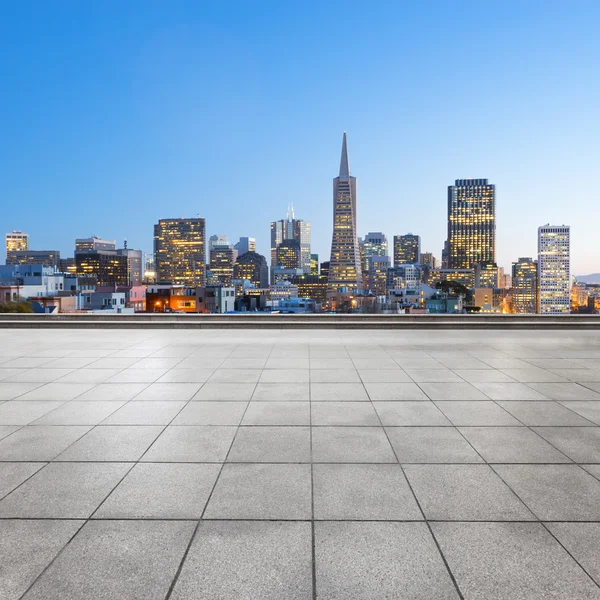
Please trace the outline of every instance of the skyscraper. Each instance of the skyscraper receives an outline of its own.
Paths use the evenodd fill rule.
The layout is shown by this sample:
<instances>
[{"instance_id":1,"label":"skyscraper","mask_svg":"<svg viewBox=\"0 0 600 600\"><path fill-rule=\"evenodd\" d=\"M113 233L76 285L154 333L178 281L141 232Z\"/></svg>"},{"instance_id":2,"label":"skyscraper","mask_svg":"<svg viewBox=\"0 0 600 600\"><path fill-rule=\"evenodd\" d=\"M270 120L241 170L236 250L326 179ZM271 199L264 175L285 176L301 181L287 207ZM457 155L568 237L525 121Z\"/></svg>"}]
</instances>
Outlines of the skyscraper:
<instances>
[{"instance_id":1,"label":"skyscraper","mask_svg":"<svg viewBox=\"0 0 600 600\"><path fill-rule=\"evenodd\" d=\"M394 236L393 240L394 248L394 266L397 266L405 264L419 264L421 251L421 245L420 236L409 233L405 235Z\"/></svg>"},{"instance_id":2,"label":"skyscraper","mask_svg":"<svg viewBox=\"0 0 600 600\"><path fill-rule=\"evenodd\" d=\"M234 266L234 279L239 280L247 280L254 284L257 288L268 288L268 265L265 257L252 250L238 256Z\"/></svg>"},{"instance_id":3,"label":"skyscraper","mask_svg":"<svg viewBox=\"0 0 600 600\"><path fill-rule=\"evenodd\" d=\"M234 249L238 251L238 257L247 252L256 252L256 239L251 237L240 237L238 242L235 244Z\"/></svg>"},{"instance_id":4,"label":"skyscraper","mask_svg":"<svg viewBox=\"0 0 600 600\"><path fill-rule=\"evenodd\" d=\"M209 238L209 266L211 274L210 285L229 284L233 278L234 264L237 257L237 252L229 242L227 236L222 236L214 235Z\"/></svg>"},{"instance_id":5,"label":"skyscraper","mask_svg":"<svg viewBox=\"0 0 600 600\"><path fill-rule=\"evenodd\" d=\"M512 302L516 314L535 314L537 310L537 262L529 257L521 257L512 266Z\"/></svg>"},{"instance_id":6,"label":"skyscraper","mask_svg":"<svg viewBox=\"0 0 600 600\"><path fill-rule=\"evenodd\" d=\"M489 184L487 179L460 179L455 181L455 185L448 187L448 242L447 267L451 269L469 269L480 263L496 263L495 189L495 185Z\"/></svg>"},{"instance_id":7,"label":"skyscraper","mask_svg":"<svg viewBox=\"0 0 600 600\"><path fill-rule=\"evenodd\" d=\"M154 227L154 248L157 277L157 282L170 282L176 285L200 286L205 284L206 252L206 224L204 218L161 219Z\"/></svg>"},{"instance_id":8,"label":"skyscraper","mask_svg":"<svg viewBox=\"0 0 600 600\"><path fill-rule=\"evenodd\" d=\"M557 314L570 312L570 226L552 226L548 224L538 228L538 314Z\"/></svg>"},{"instance_id":9,"label":"skyscraper","mask_svg":"<svg viewBox=\"0 0 600 600\"><path fill-rule=\"evenodd\" d=\"M387 236L381 232L368 232L363 241L364 255L362 258L363 262L362 267L363 271L369 271L370 265L370 257L375 256L384 257L389 256Z\"/></svg>"},{"instance_id":10,"label":"skyscraper","mask_svg":"<svg viewBox=\"0 0 600 600\"><path fill-rule=\"evenodd\" d=\"M287 210L286 219L282 219L271 223L271 267L282 266L278 261L277 256L278 246L288 240L293 240L298 243L299 251L299 264L293 268L301 268L305 274L310 274L311 262L310 256L311 238L311 223L306 221L295 218L293 206Z\"/></svg>"},{"instance_id":11,"label":"skyscraper","mask_svg":"<svg viewBox=\"0 0 600 600\"><path fill-rule=\"evenodd\" d=\"M362 273L357 234L357 193L356 178L350 175L346 133L344 131L339 174L333 181L333 229L330 264L328 279L328 295L336 294L346 288L350 291L360 288L362 283Z\"/></svg>"},{"instance_id":12,"label":"skyscraper","mask_svg":"<svg viewBox=\"0 0 600 600\"><path fill-rule=\"evenodd\" d=\"M312 254L310 255L311 259L311 264L310 275L319 275L319 255L317 254Z\"/></svg>"},{"instance_id":13,"label":"skyscraper","mask_svg":"<svg viewBox=\"0 0 600 600\"><path fill-rule=\"evenodd\" d=\"M6 263L11 265L10 261L14 258L11 253L19 251L25 251L29 249L29 245L28 241L29 235L20 231L15 230L11 233L6 233L5 241L6 245Z\"/></svg>"}]
</instances>

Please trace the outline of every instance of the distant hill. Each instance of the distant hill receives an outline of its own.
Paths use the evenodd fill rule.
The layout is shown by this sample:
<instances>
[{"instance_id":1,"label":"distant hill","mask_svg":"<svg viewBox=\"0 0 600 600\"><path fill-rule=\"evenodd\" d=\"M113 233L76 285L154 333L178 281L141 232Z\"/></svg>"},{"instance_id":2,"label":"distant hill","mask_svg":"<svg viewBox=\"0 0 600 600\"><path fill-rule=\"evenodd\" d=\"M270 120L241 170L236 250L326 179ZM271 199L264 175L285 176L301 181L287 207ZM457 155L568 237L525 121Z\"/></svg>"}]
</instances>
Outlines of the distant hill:
<instances>
[{"instance_id":1,"label":"distant hill","mask_svg":"<svg viewBox=\"0 0 600 600\"><path fill-rule=\"evenodd\" d=\"M595 273L593 274L581 276L576 276L576 280L581 283L600 283L600 273Z\"/></svg>"}]
</instances>

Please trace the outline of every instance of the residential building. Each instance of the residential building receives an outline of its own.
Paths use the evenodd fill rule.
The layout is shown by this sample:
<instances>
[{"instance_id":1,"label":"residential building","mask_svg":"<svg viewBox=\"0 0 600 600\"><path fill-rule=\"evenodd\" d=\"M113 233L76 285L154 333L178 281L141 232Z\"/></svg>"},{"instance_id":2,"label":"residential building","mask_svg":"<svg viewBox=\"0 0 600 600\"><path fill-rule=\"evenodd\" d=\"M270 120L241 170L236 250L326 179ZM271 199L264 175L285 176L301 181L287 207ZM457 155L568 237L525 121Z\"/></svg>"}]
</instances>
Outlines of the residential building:
<instances>
[{"instance_id":1,"label":"residential building","mask_svg":"<svg viewBox=\"0 0 600 600\"><path fill-rule=\"evenodd\" d=\"M216 313L223 314L235 311L235 287L226 285L218 285L214 286L196 287L196 299L197 311L201 313Z\"/></svg>"},{"instance_id":2,"label":"residential building","mask_svg":"<svg viewBox=\"0 0 600 600\"><path fill-rule=\"evenodd\" d=\"M265 257L254 251L250 251L238 256L234 266L234 279L239 280L239 279L248 280L258 288L268 288L268 265Z\"/></svg>"},{"instance_id":3,"label":"residential building","mask_svg":"<svg viewBox=\"0 0 600 600\"><path fill-rule=\"evenodd\" d=\"M319 275L319 255L317 254L310 254L311 260L310 275Z\"/></svg>"},{"instance_id":4,"label":"residential building","mask_svg":"<svg viewBox=\"0 0 600 600\"><path fill-rule=\"evenodd\" d=\"M194 287L205 284L206 254L206 223L204 218L183 218L179 219L161 219L154 227L154 249L157 278L157 282L169 282L175 285L185 285Z\"/></svg>"},{"instance_id":5,"label":"residential building","mask_svg":"<svg viewBox=\"0 0 600 600\"><path fill-rule=\"evenodd\" d=\"M537 262L530 257L521 257L512 266L512 302L513 308L516 314L535 314L537 311L537 298L538 284L537 280L538 272L538 267Z\"/></svg>"},{"instance_id":6,"label":"residential building","mask_svg":"<svg viewBox=\"0 0 600 600\"><path fill-rule=\"evenodd\" d=\"M10 233L6 233L5 238L6 259L6 263L10 265L9 261L11 253L17 251L25 251L29 249L29 235L18 230L15 230Z\"/></svg>"},{"instance_id":7,"label":"residential building","mask_svg":"<svg viewBox=\"0 0 600 600\"><path fill-rule=\"evenodd\" d=\"M449 269L469 269L480 263L496 263L495 185L489 183L487 179L458 179L453 186L448 186L448 218L447 261Z\"/></svg>"},{"instance_id":8,"label":"residential building","mask_svg":"<svg viewBox=\"0 0 600 600\"><path fill-rule=\"evenodd\" d=\"M234 249L237 250L239 256L248 252L256 252L256 239L251 237L240 237L238 242L235 244Z\"/></svg>"},{"instance_id":9,"label":"residential building","mask_svg":"<svg viewBox=\"0 0 600 600\"><path fill-rule=\"evenodd\" d=\"M344 132L343 139L339 175L333 181L333 229L330 264L328 276L328 295L334 295L345 290L351 291L360 289L362 285L362 273L357 233L357 193L356 178L350 175L346 132Z\"/></svg>"},{"instance_id":10,"label":"residential building","mask_svg":"<svg viewBox=\"0 0 600 600\"><path fill-rule=\"evenodd\" d=\"M183 285L174 285L166 283L164 284L156 284L148 286L146 294L146 312L176 312L193 313L197 312L196 292L196 288Z\"/></svg>"},{"instance_id":11,"label":"residential building","mask_svg":"<svg viewBox=\"0 0 600 600\"><path fill-rule=\"evenodd\" d=\"M421 243L420 236L408 232L407 234L394 236L393 240L394 248L394 266L406 264L419 264L421 253Z\"/></svg>"},{"instance_id":12,"label":"residential building","mask_svg":"<svg viewBox=\"0 0 600 600\"><path fill-rule=\"evenodd\" d=\"M56 250L13 250L7 253L6 264L38 264L51 267L59 268L60 260L60 251Z\"/></svg>"},{"instance_id":13,"label":"residential building","mask_svg":"<svg viewBox=\"0 0 600 600\"><path fill-rule=\"evenodd\" d=\"M64 275L53 268L44 265L24 264L10 265L0 265L0 286L11 288L16 287L17 298L27 298L49 296L57 295L64 290ZM14 290L10 292L14 295Z\"/></svg>"},{"instance_id":14,"label":"residential building","mask_svg":"<svg viewBox=\"0 0 600 600\"><path fill-rule=\"evenodd\" d=\"M412 291L417 290L420 286L422 268L416 264L404 264L390 267L387 272L387 290L397 290Z\"/></svg>"},{"instance_id":15,"label":"residential building","mask_svg":"<svg viewBox=\"0 0 600 600\"><path fill-rule=\"evenodd\" d=\"M570 312L570 290L571 286L570 271L570 226L552 226L548 224L538 228L538 313L543 314L558 314Z\"/></svg>"}]
</instances>

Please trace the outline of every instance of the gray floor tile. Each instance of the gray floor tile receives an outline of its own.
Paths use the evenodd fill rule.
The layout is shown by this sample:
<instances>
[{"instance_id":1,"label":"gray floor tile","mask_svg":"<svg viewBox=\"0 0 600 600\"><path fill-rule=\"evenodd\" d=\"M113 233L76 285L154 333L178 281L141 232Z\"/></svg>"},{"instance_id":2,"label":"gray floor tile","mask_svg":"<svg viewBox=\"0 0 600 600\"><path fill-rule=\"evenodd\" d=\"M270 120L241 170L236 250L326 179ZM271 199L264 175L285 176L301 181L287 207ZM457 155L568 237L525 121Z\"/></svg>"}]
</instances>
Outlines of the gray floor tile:
<instances>
[{"instance_id":1,"label":"gray floor tile","mask_svg":"<svg viewBox=\"0 0 600 600\"><path fill-rule=\"evenodd\" d=\"M167 401L139 401L135 400L127 403L121 408L114 412L103 421L101 425L168 425L186 404L185 402Z\"/></svg>"},{"instance_id":2,"label":"gray floor tile","mask_svg":"<svg viewBox=\"0 0 600 600\"><path fill-rule=\"evenodd\" d=\"M316 580L317 597L332 600L372 600L409 598L413 600L443 600L458 599L458 595L425 523L331 522L316 522L315 529Z\"/></svg>"},{"instance_id":3,"label":"gray floor tile","mask_svg":"<svg viewBox=\"0 0 600 600\"><path fill-rule=\"evenodd\" d=\"M574 558L587 572L595 581L600 586L600 552L597 551L600 547L600 523L549 523L545 526L557 537L560 542Z\"/></svg>"},{"instance_id":4,"label":"gray floor tile","mask_svg":"<svg viewBox=\"0 0 600 600\"><path fill-rule=\"evenodd\" d=\"M413 369L407 368L406 371L413 381L420 383L443 383L460 382L462 381L459 376L449 369Z\"/></svg>"},{"instance_id":5,"label":"gray floor tile","mask_svg":"<svg viewBox=\"0 0 600 600\"><path fill-rule=\"evenodd\" d=\"M529 368L515 369L506 369L502 371L514 380L524 383L557 382L565 382L567 380L560 376L547 370L530 366Z\"/></svg>"},{"instance_id":6,"label":"gray floor tile","mask_svg":"<svg viewBox=\"0 0 600 600\"><path fill-rule=\"evenodd\" d=\"M191 402L187 404L175 418L172 423L174 425L230 425L235 426L239 425L249 402L207 402Z\"/></svg>"},{"instance_id":7,"label":"gray floor tile","mask_svg":"<svg viewBox=\"0 0 600 600\"><path fill-rule=\"evenodd\" d=\"M319 463L395 463L396 459L386 435L382 427L312 427L312 439L313 461Z\"/></svg>"},{"instance_id":8,"label":"gray floor tile","mask_svg":"<svg viewBox=\"0 0 600 600\"><path fill-rule=\"evenodd\" d=\"M497 383L514 382L514 379L505 373L495 369L479 370L458 369L454 372L461 378L470 383Z\"/></svg>"},{"instance_id":9,"label":"gray floor tile","mask_svg":"<svg viewBox=\"0 0 600 600\"><path fill-rule=\"evenodd\" d=\"M458 431L452 427L387 427L386 429L391 443L400 463L477 463L483 461Z\"/></svg>"},{"instance_id":10,"label":"gray floor tile","mask_svg":"<svg viewBox=\"0 0 600 600\"><path fill-rule=\"evenodd\" d=\"M589 389L577 383L531 383L530 386L534 389L542 393L549 398L560 401L575 400L600 400L600 394Z\"/></svg>"},{"instance_id":11,"label":"gray floor tile","mask_svg":"<svg viewBox=\"0 0 600 600\"><path fill-rule=\"evenodd\" d=\"M156 381L167 373L169 369L165 368L155 369L129 368L116 373L108 379L102 380L112 384L115 383L127 384L144 383L148 384Z\"/></svg>"},{"instance_id":12,"label":"gray floor tile","mask_svg":"<svg viewBox=\"0 0 600 600\"><path fill-rule=\"evenodd\" d=\"M254 358L238 357L225 358L219 369L255 369L262 370L265 366L268 357L256 357Z\"/></svg>"},{"instance_id":13,"label":"gray floor tile","mask_svg":"<svg viewBox=\"0 0 600 600\"><path fill-rule=\"evenodd\" d=\"M128 401L132 399L150 384L146 383L101 383L81 395L77 399L78 402L99 401L105 402L120 401Z\"/></svg>"},{"instance_id":14,"label":"gray floor tile","mask_svg":"<svg viewBox=\"0 0 600 600\"><path fill-rule=\"evenodd\" d=\"M362 383L310 383L311 400L314 401L368 401L369 397Z\"/></svg>"},{"instance_id":15,"label":"gray floor tile","mask_svg":"<svg viewBox=\"0 0 600 600\"><path fill-rule=\"evenodd\" d=\"M34 421L34 425L97 425L125 404L125 401L107 402L100 401L94 402L88 402L72 401L61 405L55 409Z\"/></svg>"},{"instance_id":16,"label":"gray floor tile","mask_svg":"<svg viewBox=\"0 0 600 600\"><path fill-rule=\"evenodd\" d=\"M499 405L511 414L525 425L530 426L593 426L593 423L583 417L587 416L581 413L569 404L561 405L554 401L550 402L546 401L539 402L533 401L498 401ZM593 404L593 402L587 401L575 404Z\"/></svg>"},{"instance_id":17,"label":"gray floor tile","mask_svg":"<svg viewBox=\"0 0 600 600\"><path fill-rule=\"evenodd\" d=\"M314 501L315 519L326 520L423 520L422 515L399 465L389 464L374 464L370 465L356 464L316 464L313 469Z\"/></svg>"},{"instance_id":18,"label":"gray floor tile","mask_svg":"<svg viewBox=\"0 0 600 600\"><path fill-rule=\"evenodd\" d=\"M66 370L67 372L60 376L60 383L64 384L71 383L86 383L88 384L105 382L119 373L119 369L99 369L81 368L72 371Z\"/></svg>"},{"instance_id":19,"label":"gray floor tile","mask_svg":"<svg viewBox=\"0 0 600 600\"><path fill-rule=\"evenodd\" d=\"M92 521L87 523L52 565L35 584L26 596L27 600L102 600L110 598L118 598L130 600L148 600L152 598L165 598L195 528L194 522L178 521Z\"/></svg>"},{"instance_id":20,"label":"gray floor tile","mask_svg":"<svg viewBox=\"0 0 600 600\"><path fill-rule=\"evenodd\" d=\"M496 403L491 401L480 401L476 402L468 401L437 401L436 405L455 426L521 426L521 423Z\"/></svg>"},{"instance_id":21,"label":"gray floor tile","mask_svg":"<svg viewBox=\"0 0 600 600\"><path fill-rule=\"evenodd\" d=\"M239 427L227 459L230 462L298 463L303 462L310 462L311 458L310 439L310 427L263 426Z\"/></svg>"},{"instance_id":22,"label":"gray floor tile","mask_svg":"<svg viewBox=\"0 0 600 600\"><path fill-rule=\"evenodd\" d=\"M406 383L412 381L406 372L400 368L394 363L396 368L376 369L363 369L359 370L359 375L361 380L366 383L399 383L403 382Z\"/></svg>"},{"instance_id":23,"label":"gray floor tile","mask_svg":"<svg viewBox=\"0 0 600 600\"><path fill-rule=\"evenodd\" d=\"M600 480L600 464L592 465L587 464L583 464L582 467L584 469L591 474L597 479Z\"/></svg>"},{"instance_id":24,"label":"gray floor tile","mask_svg":"<svg viewBox=\"0 0 600 600\"><path fill-rule=\"evenodd\" d=\"M114 369L124 369L132 366L140 360L139 358L131 357L115 357L109 356L100 358L92 362L87 364L87 368Z\"/></svg>"},{"instance_id":25,"label":"gray floor tile","mask_svg":"<svg viewBox=\"0 0 600 600\"><path fill-rule=\"evenodd\" d=\"M5 462L0 464L0 499L5 496L42 468L46 463L36 462L38 463L16 462Z\"/></svg>"},{"instance_id":26,"label":"gray floor tile","mask_svg":"<svg viewBox=\"0 0 600 600\"><path fill-rule=\"evenodd\" d=\"M437 369L447 371L448 369L442 363L435 359L430 357L426 358L395 358L396 362L404 369L417 370L428 370Z\"/></svg>"},{"instance_id":27,"label":"gray floor tile","mask_svg":"<svg viewBox=\"0 0 600 600\"><path fill-rule=\"evenodd\" d=\"M351 369L356 368L351 358L339 358L317 357L310 356L310 370L329 369Z\"/></svg>"},{"instance_id":28,"label":"gray floor tile","mask_svg":"<svg viewBox=\"0 0 600 600\"><path fill-rule=\"evenodd\" d=\"M59 407L63 404L62 402L42 401L25 401L16 400L14 401L7 401L0 405L0 425L26 425Z\"/></svg>"},{"instance_id":29,"label":"gray floor tile","mask_svg":"<svg viewBox=\"0 0 600 600\"><path fill-rule=\"evenodd\" d=\"M147 357L141 359L135 363L135 367L133 368L140 369L156 370L160 369L171 369L175 367L182 362L182 357L159 358Z\"/></svg>"},{"instance_id":30,"label":"gray floor tile","mask_svg":"<svg viewBox=\"0 0 600 600\"><path fill-rule=\"evenodd\" d=\"M314 369L310 371L310 379L311 383L360 383L361 379L358 373L355 369Z\"/></svg>"},{"instance_id":31,"label":"gray floor tile","mask_svg":"<svg viewBox=\"0 0 600 600\"><path fill-rule=\"evenodd\" d=\"M585 369L552 369L552 372L570 381L585 384L589 382L600 382L600 368L589 368Z\"/></svg>"},{"instance_id":32,"label":"gray floor tile","mask_svg":"<svg viewBox=\"0 0 600 600\"><path fill-rule=\"evenodd\" d=\"M60 518L71 519L88 518L108 495L130 468L130 465L123 463L52 463L42 469L7 496L0 503L0 518Z\"/></svg>"},{"instance_id":33,"label":"gray floor tile","mask_svg":"<svg viewBox=\"0 0 600 600\"><path fill-rule=\"evenodd\" d=\"M218 426L168 426L144 456L142 460L146 462L224 462L236 431L236 427Z\"/></svg>"},{"instance_id":34,"label":"gray floor tile","mask_svg":"<svg viewBox=\"0 0 600 600\"><path fill-rule=\"evenodd\" d=\"M206 382L192 399L194 401L250 401L257 384L239 383L214 383Z\"/></svg>"},{"instance_id":35,"label":"gray floor tile","mask_svg":"<svg viewBox=\"0 0 600 600\"><path fill-rule=\"evenodd\" d=\"M208 504L204 517L206 519L260 519L265 520L288 519L311 519L311 476L310 465L294 464L225 464Z\"/></svg>"},{"instance_id":36,"label":"gray floor tile","mask_svg":"<svg viewBox=\"0 0 600 600\"><path fill-rule=\"evenodd\" d=\"M365 383L365 387L372 401L409 401L428 400L427 396L416 383Z\"/></svg>"},{"instance_id":37,"label":"gray floor tile","mask_svg":"<svg viewBox=\"0 0 600 600\"><path fill-rule=\"evenodd\" d=\"M579 426L589 424L593 424L600 425L600 401L569 401L561 402L561 405L572 414L575 413L585 420L584 422L573 422L551 423L554 425L572 425Z\"/></svg>"},{"instance_id":38,"label":"gray floor tile","mask_svg":"<svg viewBox=\"0 0 600 600\"><path fill-rule=\"evenodd\" d=\"M260 369L230 369L218 368L209 379L209 383L257 383L262 372Z\"/></svg>"},{"instance_id":39,"label":"gray floor tile","mask_svg":"<svg viewBox=\"0 0 600 600\"><path fill-rule=\"evenodd\" d=\"M535 390L531 387L523 383L516 382L512 383L473 383L476 387L492 400L544 400L548 398L545 395Z\"/></svg>"},{"instance_id":40,"label":"gray floor tile","mask_svg":"<svg viewBox=\"0 0 600 600\"><path fill-rule=\"evenodd\" d=\"M35 389L20 396L18 400L32 400L59 401L63 402L72 400L94 387L93 383L68 383L52 382L43 385Z\"/></svg>"},{"instance_id":41,"label":"gray floor tile","mask_svg":"<svg viewBox=\"0 0 600 600\"><path fill-rule=\"evenodd\" d=\"M172 600L189 600L193 598L201 598L205 600L220 600L232 598L249 598L264 600L309 600L313 599L312 584L312 552L311 529L309 523L265 521L261 522L227 521L217 522L203 521L200 526L171 597Z\"/></svg>"},{"instance_id":42,"label":"gray floor tile","mask_svg":"<svg viewBox=\"0 0 600 600\"><path fill-rule=\"evenodd\" d=\"M310 402L284 402L270 401L262 402L253 400L248 406L242 422L243 425L310 425Z\"/></svg>"},{"instance_id":43,"label":"gray floor tile","mask_svg":"<svg viewBox=\"0 0 600 600\"><path fill-rule=\"evenodd\" d=\"M284 384L307 383L310 381L310 371L307 369L265 369L260 376L260 383L280 383Z\"/></svg>"},{"instance_id":44,"label":"gray floor tile","mask_svg":"<svg viewBox=\"0 0 600 600\"><path fill-rule=\"evenodd\" d=\"M158 383L204 383L211 377L215 369L205 369L201 368L193 369L187 369L175 368L166 372L163 376L158 379Z\"/></svg>"},{"instance_id":45,"label":"gray floor tile","mask_svg":"<svg viewBox=\"0 0 600 600\"><path fill-rule=\"evenodd\" d=\"M18 600L22 595L73 536L82 525L84 521L20 520L1 520L0 525L0 596L3 600Z\"/></svg>"},{"instance_id":46,"label":"gray floor tile","mask_svg":"<svg viewBox=\"0 0 600 600\"><path fill-rule=\"evenodd\" d=\"M30 391L42 386L44 383L11 383L4 381L0 381L0 401L16 399Z\"/></svg>"},{"instance_id":47,"label":"gray floor tile","mask_svg":"<svg viewBox=\"0 0 600 600\"><path fill-rule=\"evenodd\" d=\"M252 401L274 401L278 402L285 401L309 401L310 393L309 383L258 383L252 397Z\"/></svg>"},{"instance_id":48,"label":"gray floor tile","mask_svg":"<svg viewBox=\"0 0 600 600\"><path fill-rule=\"evenodd\" d=\"M384 426L451 426L450 422L438 408L431 402L415 401L395 402L374 402L373 405L381 421Z\"/></svg>"},{"instance_id":49,"label":"gray floor tile","mask_svg":"<svg viewBox=\"0 0 600 600\"><path fill-rule=\"evenodd\" d=\"M309 358L307 357L275 357L271 356L267 361L264 368L267 369L308 369L310 365Z\"/></svg>"},{"instance_id":50,"label":"gray floor tile","mask_svg":"<svg viewBox=\"0 0 600 600\"><path fill-rule=\"evenodd\" d=\"M431 400L455 400L459 401L488 400L487 396L468 382L449 382L447 383L423 383L419 384L421 388Z\"/></svg>"},{"instance_id":51,"label":"gray floor tile","mask_svg":"<svg viewBox=\"0 0 600 600\"><path fill-rule=\"evenodd\" d=\"M576 465L506 465L495 465L494 469L515 492L539 519L547 520L600 521L600 482Z\"/></svg>"},{"instance_id":52,"label":"gray floor tile","mask_svg":"<svg viewBox=\"0 0 600 600\"><path fill-rule=\"evenodd\" d=\"M376 426L380 426L380 421L371 402L316 402L311 404L312 425L321 426L365 425Z\"/></svg>"},{"instance_id":53,"label":"gray floor tile","mask_svg":"<svg viewBox=\"0 0 600 600\"><path fill-rule=\"evenodd\" d=\"M474 599L514 600L518 598L530 600L545 600L549 598L564 600L589 600L600 598L600 591L541 524L529 523L432 523L433 532L465 598Z\"/></svg>"},{"instance_id":54,"label":"gray floor tile","mask_svg":"<svg viewBox=\"0 0 600 600\"><path fill-rule=\"evenodd\" d=\"M401 370L395 360L384 354L380 356L369 358L353 357L352 360L355 368L360 371L372 370L380 372L384 370L403 371ZM407 376L406 379L402 379L402 381L411 381Z\"/></svg>"},{"instance_id":55,"label":"gray floor tile","mask_svg":"<svg viewBox=\"0 0 600 600\"><path fill-rule=\"evenodd\" d=\"M16 426L0 425L0 440L8 436L18 430L21 426Z\"/></svg>"},{"instance_id":56,"label":"gray floor tile","mask_svg":"<svg viewBox=\"0 0 600 600\"><path fill-rule=\"evenodd\" d=\"M574 461L580 463L600 463L600 428L596 427L591 428L587 427L583 428L575 427L537 427L533 429L541 436L563 453Z\"/></svg>"},{"instance_id":57,"label":"gray floor tile","mask_svg":"<svg viewBox=\"0 0 600 600\"><path fill-rule=\"evenodd\" d=\"M90 426L26 426L0 441L0 461L51 461L67 448L90 430Z\"/></svg>"},{"instance_id":58,"label":"gray floor tile","mask_svg":"<svg viewBox=\"0 0 600 600\"><path fill-rule=\"evenodd\" d=\"M439 362L446 367L455 371L458 370L494 370L488 364L478 359L466 357L447 358L439 357Z\"/></svg>"},{"instance_id":59,"label":"gray floor tile","mask_svg":"<svg viewBox=\"0 0 600 600\"><path fill-rule=\"evenodd\" d=\"M148 386L135 397L135 401L169 401L182 402L189 401L198 391L202 385L201 383L153 383Z\"/></svg>"},{"instance_id":60,"label":"gray floor tile","mask_svg":"<svg viewBox=\"0 0 600 600\"><path fill-rule=\"evenodd\" d=\"M166 464L150 463L148 464L137 464L127 475L92 517L103 519L146 518L159 519L200 519L221 467L217 464Z\"/></svg>"},{"instance_id":61,"label":"gray floor tile","mask_svg":"<svg viewBox=\"0 0 600 600\"><path fill-rule=\"evenodd\" d=\"M16 375L14 375L6 379L5 382L40 383L45 383L54 381L60 378L66 377L71 373L77 372L70 369L49 369L33 368ZM68 381L68 379L64 379L64 383Z\"/></svg>"}]
</instances>

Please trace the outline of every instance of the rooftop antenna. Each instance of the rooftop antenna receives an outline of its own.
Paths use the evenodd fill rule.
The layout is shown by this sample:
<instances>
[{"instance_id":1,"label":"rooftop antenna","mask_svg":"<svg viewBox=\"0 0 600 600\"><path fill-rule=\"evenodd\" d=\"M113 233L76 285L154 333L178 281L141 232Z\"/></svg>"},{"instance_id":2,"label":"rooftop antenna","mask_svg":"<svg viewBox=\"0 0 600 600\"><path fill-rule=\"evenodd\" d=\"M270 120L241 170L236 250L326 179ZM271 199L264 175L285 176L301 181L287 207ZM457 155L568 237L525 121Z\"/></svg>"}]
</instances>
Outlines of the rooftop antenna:
<instances>
[{"instance_id":1,"label":"rooftop antenna","mask_svg":"<svg viewBox=\"0 0 600 600\"><path fill-rule=\"evenodd\" d=\"M127 240L125 237L124 242L124 249L127 249Z\"/></svg>"}]
</instances>

